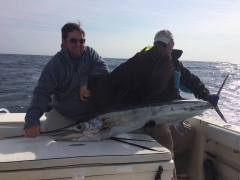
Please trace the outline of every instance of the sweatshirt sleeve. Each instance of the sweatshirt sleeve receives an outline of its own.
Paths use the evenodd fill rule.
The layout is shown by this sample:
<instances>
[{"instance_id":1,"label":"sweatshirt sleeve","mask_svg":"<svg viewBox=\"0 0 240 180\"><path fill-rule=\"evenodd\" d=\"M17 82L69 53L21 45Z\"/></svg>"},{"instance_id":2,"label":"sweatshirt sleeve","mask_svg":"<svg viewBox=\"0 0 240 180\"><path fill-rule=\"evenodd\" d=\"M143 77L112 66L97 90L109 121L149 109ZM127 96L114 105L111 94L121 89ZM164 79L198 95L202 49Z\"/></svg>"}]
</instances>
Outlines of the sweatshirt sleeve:
<instances>
[{"instance_id":1,"label":"sweatshirt sleeve","mask_svg":"<svg viewBox=\"0 0 240 180\"><path fill-rule=\"evenodd\" d=\"M186 68L183 65L180 61L178 61L179 65L179 67L181 74L180 84L190 90L191 90L195 97L199 99L203 99L207 94L211 94L210 93L209 91L201 81L198 76L197 76L193 74Z\"/></svg>"},{"instance_id":2,"label":"sweatshirt sleeve","mask_svg":"<svg viewBox=\"0 0 240 180\"><path fill-rule=\"evenodd\" d=\"M97 76L107 74L109 71L109 69L106 63L102 58L102 57L98 55L98 54L94 49L90 48L89 49L89 55L90 59L89 59L91 63L91 69L88 75L87 76L83 76L81 79L80 86L85 85L87 86L88 84L88 76L91 75Z\"/></svg>"},{"instance_id":3,"label":"sweatshirt sleeve","mask_svg":"<svg viewBox=\"0 0 240 180\"><path fill-rule=\"evenodd\" d=\"M57 72L57 66L55 65L53 60L50 60L46 66L44 68L38 81L38 83L33 92L33 97L30 105L27 111L25 118L25 124L24 129L28 128L35 125L40 125L40 119L46 109L48 101L49 102L54 91L57 86L58 79Z\"/></svg>"}]
</instances>

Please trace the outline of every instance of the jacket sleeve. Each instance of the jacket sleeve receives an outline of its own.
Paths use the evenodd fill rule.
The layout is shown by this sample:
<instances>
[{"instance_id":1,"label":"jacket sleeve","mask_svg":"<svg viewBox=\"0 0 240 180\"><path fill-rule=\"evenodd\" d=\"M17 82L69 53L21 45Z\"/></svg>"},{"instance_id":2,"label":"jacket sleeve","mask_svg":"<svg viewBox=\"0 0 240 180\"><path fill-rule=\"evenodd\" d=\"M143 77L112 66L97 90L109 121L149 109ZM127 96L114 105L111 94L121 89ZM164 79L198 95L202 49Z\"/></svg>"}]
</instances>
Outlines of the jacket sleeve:
<instances>
[{"instance_id":1,"label":"jacket sleeve","mask_svg":"<svg viewBox=\"0 0 240 180\"><path fill-rule=\"evenodd\" d=\"M190 90L191 90L195 97L199 99L203 99L207 94L211 94L210 93L209 91L201 81L198 76L197 76L193 74L186 68L185 68L181 62L177 60L177 61L181 75L180 82L181 86L183 86Z\"/></svg>"},{"instance_id":2,"label":"jacket sleeve","mask_svg":"<svg viewBox=\"0 0 240 180\"><path fill-rule=\"evenodd\" d=\"M88 75L87 76L83 76L81 79L80 86L85 85L87 86L88 84L88 76L90 75L97 76L107 74L109 71L109 69L106 63L102 58L102 57L98 55L98 54L94 49L90 48L89 53L89 55L90 59L89 59L91 63L91 69Z\"/></svg>"},{"instance_id":3,"label":"jacket sleeve","mask_svg":"<svg viewBox=\"0 0 240 180\"><path fill-rule=\"evenodd\" d=\"M57 72L57 68L53 61L51 59L46 66L44 68L38 81L38 83L33 92L33 97L30 105L27 111L25 118L25 124L24 129L36 125L40 125L40 119L46 109L48 101L49 102L54 91L57 86L58 79Z\"/></svg>"}]
</instances>

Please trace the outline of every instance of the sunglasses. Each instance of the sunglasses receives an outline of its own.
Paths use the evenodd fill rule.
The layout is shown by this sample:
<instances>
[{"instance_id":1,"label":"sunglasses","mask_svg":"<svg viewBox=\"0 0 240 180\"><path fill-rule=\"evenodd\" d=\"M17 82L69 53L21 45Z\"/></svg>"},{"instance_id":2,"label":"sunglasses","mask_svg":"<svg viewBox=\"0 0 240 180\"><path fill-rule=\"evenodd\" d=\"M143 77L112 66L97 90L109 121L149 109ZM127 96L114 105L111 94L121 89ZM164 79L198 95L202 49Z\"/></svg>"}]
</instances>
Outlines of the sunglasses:
<instances>
[{"instance_id":1,"label":"sunglasses","mask_svg":"<svg viewBox=\"0 0 240 180\"><path fill-rule=\"evenodd\" d=\"M167 48L168 46L171 42L167 43L169 44L159 41L155 43L158 45L161 45L162 47Z\"/></svg>"},{"instance_id":2,"label":"sunglasses","mask_svg":"<svg viewBox=\"0 0 240 180\"><path fill-rule=\"evenodd\" d=\"M69 40L72 44L76 44L78 41L80 44L84 44L86 40L87 39L82 39L70 38L71 39L66 39Z\"/></svg>"}]
</instances>

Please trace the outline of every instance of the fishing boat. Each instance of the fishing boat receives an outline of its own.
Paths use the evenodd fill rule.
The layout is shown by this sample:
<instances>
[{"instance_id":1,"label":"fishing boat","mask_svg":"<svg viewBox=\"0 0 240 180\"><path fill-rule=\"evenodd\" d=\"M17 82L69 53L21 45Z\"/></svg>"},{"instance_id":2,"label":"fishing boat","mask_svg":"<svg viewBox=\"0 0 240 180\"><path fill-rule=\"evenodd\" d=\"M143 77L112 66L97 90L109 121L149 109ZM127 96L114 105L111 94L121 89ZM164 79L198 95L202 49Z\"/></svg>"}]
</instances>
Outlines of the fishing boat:
<instances>
[{"instance_id":1,"label":"fishing boat","mask_svg":"<svg viewBox=\"0 0 240 180\"><path fill-rule=\"evenodd\" d=\"M23 138L23 128L25 113L1 113L0 118L0 179L75 179L73 180L85 179L89 180L96 179L147 179L152 180L156 179L171 180L173 175L174 163L169 150L165 148L150 137L146 135L129 133L119 135L113 138L104 140L97 142L83 142L55 141L55 137L47 136L43 136L32 139ZM216 120L203 118L196 115L195 117L188 119L196 133L195 139L187 164L186 163L188 177L184 179L194 180L215 179L236 180L240 180L240 127ZM42 116L41 122L45 121L45 116Z\"/></svg>"}]
</instances>

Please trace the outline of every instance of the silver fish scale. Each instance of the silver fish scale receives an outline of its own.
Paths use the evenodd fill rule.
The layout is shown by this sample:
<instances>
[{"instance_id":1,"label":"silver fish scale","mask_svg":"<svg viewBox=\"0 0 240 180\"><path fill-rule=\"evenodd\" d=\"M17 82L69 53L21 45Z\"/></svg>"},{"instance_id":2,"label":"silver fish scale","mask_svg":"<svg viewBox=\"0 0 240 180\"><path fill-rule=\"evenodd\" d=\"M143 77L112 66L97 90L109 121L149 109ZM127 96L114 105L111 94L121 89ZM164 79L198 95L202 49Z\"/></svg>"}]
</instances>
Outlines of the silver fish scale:
<instances>
[{"instance_id":1,"label":"silver fish scale","mask_svg":"<svg viewBox=\"0 0 240 180\"><path fill-rule=\"evenodd\" d=\"M172 101L174 102L158 105L131 109L123 111L117 111L104 114L97 117L88 122L82 123L74 127L77 127L77 131L73 128L75 132L69 135L67 135L59 139L77 141L95 141L108 138L119 134L129 132L135 130L144 126L148 122L152 120L157 124L166 123L170 123L189 118L194 116L199 115L204 111L212 107L212 105L206 101L192 100L184 100L180 101ZM81 130L79 130L79 125L81 126Z\"/></svg>"}]
</instances>

